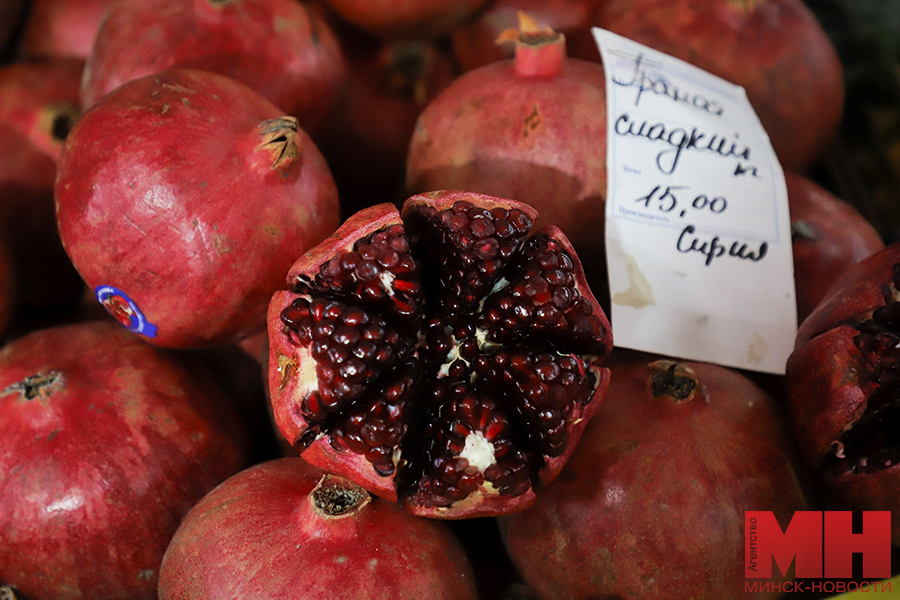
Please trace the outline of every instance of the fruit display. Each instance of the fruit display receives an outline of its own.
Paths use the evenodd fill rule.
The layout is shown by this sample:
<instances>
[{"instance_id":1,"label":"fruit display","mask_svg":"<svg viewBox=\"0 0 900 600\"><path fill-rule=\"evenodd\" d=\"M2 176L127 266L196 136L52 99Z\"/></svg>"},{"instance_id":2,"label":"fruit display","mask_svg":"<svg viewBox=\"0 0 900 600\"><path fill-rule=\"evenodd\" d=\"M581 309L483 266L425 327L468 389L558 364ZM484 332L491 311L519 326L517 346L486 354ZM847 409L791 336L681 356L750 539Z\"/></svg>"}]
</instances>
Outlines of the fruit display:
<instances>
[{"instance_id":1,"label":"fruit display","mask_svg":"<svg viewBox=\"0 0 900 600\"><path fill-rule=\"evenodd\" d=\"M900 519L867 538L871 514L899 511L897 396L900 393L900 214L886 194L897 155L889 131L900 131L900 20L865 6L882 0L0 0L0 600L823 600L865 585L891 587L900 560L873 575L874 555L900 559ZM614 212L678 232L707 199L709 230L728 235L740 218L777 220L778 237L758 274L794 271L794 293L786 285L765 296L790 307L796 301L799 331L754 321L791 356L774 374L758 358L776 350L751 339L744 366L708 363L652 347L636 348L633 326L685 347L710 339L726 350L750 320L726 301L705 319L699 312L668 312L768 282L742 276L766 255L729 255L702 272L711 275L690 290L658 284L649 256L676 278L695 284L664 234L641 240L646 256L615 245L625 238L608 234ZM647 79L645 59L624 51L603 63L591 28L600 26L741 84L759 119L708 110L717 93L680 61L671 73L707 87L698 96L664 79ZM668 211L661 198L627 199L625 177L675 187ZM617 114L639 114L650 130L622 151ZM683 188L716 188L725 162L732 188L699 197L678 217ZM860 68L875 40L892 42L877 63ZM678 174L660 166L660 156L685 153ZM766 135L783 169L765 167ZM851 527L838 544L832 517ZM816 580L805 568L818 560L825 572ZM626 270L631 289L609 284ZM788 193L773 215L770 194Z\"/></svg>"}]
</instances>

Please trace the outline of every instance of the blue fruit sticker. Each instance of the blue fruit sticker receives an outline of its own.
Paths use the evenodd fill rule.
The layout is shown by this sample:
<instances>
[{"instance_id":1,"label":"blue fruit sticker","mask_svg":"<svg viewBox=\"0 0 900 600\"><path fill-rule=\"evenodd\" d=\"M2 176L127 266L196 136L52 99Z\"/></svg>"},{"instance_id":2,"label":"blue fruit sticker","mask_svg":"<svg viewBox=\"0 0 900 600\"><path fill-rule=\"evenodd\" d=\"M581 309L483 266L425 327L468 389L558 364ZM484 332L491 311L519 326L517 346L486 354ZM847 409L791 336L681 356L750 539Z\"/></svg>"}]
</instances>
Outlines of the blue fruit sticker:
<instances>
[{"instance_id":1,"label":"blue fruit sticker","mask_svg":"<svg viewBox=\"0 0 900 600\"><path fill-rule=\"evenodd\" d=\"M102 304L109 314L116 318L127 330L152 338L156 337L157 327L148 321L134 302L123 292L114 287L103 285L95 288L95 294L98 301Z\"/></svg>"}]
</instances>

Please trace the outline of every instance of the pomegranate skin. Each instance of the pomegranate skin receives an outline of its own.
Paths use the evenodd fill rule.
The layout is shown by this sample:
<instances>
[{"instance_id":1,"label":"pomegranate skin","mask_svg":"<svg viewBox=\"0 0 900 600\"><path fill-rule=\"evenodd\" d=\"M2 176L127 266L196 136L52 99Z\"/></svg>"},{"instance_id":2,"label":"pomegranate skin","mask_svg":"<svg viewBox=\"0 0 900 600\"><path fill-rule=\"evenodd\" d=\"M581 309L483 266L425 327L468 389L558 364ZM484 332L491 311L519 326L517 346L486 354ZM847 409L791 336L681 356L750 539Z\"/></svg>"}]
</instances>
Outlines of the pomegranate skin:
<instances>
[{"instance_id":1,"label":"pomegranate skin","mask_svg":"<svg viewBox=\"0 0 900 600\"><path fill-rule=\"evenodd\" d=\"M215 72L241 81L288 114L296 117L305 131L315 135L323 127L344 92L346 68L336 36L323 19L296 0L149 0L121 0L113 6L102 23L87 63L81 94L82 107L89 108L108 92L130 80L170 68L190 68Z\"/></svg>"},{"instance_id":2,"label":"pomegranate skin","mask_svg":"<svg viewBox=\"0 0 900 600\"><path fill-rule=\"evenodd\" d=\"M791 217L792 243L798 316L798 321L802 322L825 296L832 284L847 270L862 260L884 248L884 244L879 234L869 222L850 205L842 201L811 181L798 174L785 172Z\"/></svg>"},{"instance_id":3,"label":"pomegranate skin","mask_svg":"<svg viewBox=\"0 0 900 600\"><path fill-rule=\"evenodd\" d=\"M792 461L794 452L774 402L740 373L703 363L660 361L643 354L614 352L611 356L611 384L607 397L563 473L527 511L499 519L501 531L509 552L525 581L545 600L629 597L635 589L647 600L678 598L720 600L724 598L777 598L780 592L744 594L744 510L772 510L784 528L794 512L807 507ZM666 387L655 394L653 381L675 364L674 378L661 380ZM691 397L679 392L677 377L695 381Z\"/></svg>"},{"instance_id":4,"label":"pomegranate skin","mask_svg":"<svg viewBox=\"0 0 900 600\"><path fill-rule=\"evenodd\" d=\"M841 505L854 510L900 510L900 471L897 466L897 448L891 434L896 418L896 395L897 345L900 341L896 325L897 289L900 282L900 245L895 244L871 256L843 274L833 285L825 298L800 327L794 351L787 362L788 399L795 436L807 462ZM892 523L892 542L900 543L900 523Z\"/></svg>"},{"instance_id":5,"label":"pomegranate skin","mask_svg":"<svg viewBox=\"0 0 900 600\"><path fill-rule=\"evenodd\" d=\"M541 214L535 226L554 224L564 231L578 252L591 285L601 290L603 235L606 188L606 104L604 71L599 64L569 58L562 61L558 73L536 76L518 74L515 60L499 61L460 76L424 109L416 125L407 157L407 187L410 192L439 189L463 189L517 200L534 206Z\"/></svg>"},{"instance_id":6,"label":"pomegranate skin","mask_svg":"<svg viewBox=\"0 0 900 600\"><path fill-rule=\"evenodd\" d=\"M314 143L296 123L244 85L216 74L187 70L172 70L132 81L108 95L82 118L70 134L61 156L56 187L57 218L64 247L90 289L108 285L120 290L158 331L145 341L164 347L197 347L249 336L264 329L267 302L295 258L337 228L339 214L337 195L329 170Z\"/></svg>"},{"instance_id":7,"label":"pomegranate skin","mask_svg":"<svg viewBox=\"0 0 900 600\"><path fill-rule=\"evenodd\" d=\"M368 32L381 37L394 38L428 39L442 35L471 16L482 6L486 4L486 0L325 0L325 3L347 21Z\"/></svg>"},{"instance_id":8,"label":"pomegranate skin","mask_svg":"<svg viewBox=\"0 0 900 600\"><path fill-rule=\"evenodd\" d=\"M95 35L106 10L116 0L32 0L32 7L23 32L19 50L23 57L46 56L88 58Z\"/></svg>"},{"instance_id":9,"label":"pomegranate skin","mask_svg":"<svg viewBox=\"0 0 900 600\"><path fill-rule=\"evenodd\" d=\"M160 578L159 600L255 598L321 600L390 600L401 598L428 600L476 600L473 574L462 547L442 523L415 518L391 503L369 498L359 487L329 475L324 480L347 488L354 497L351 511L339 516L324 515L316 510L314 490L325 474L295 457L259 464L232 477L203 498L185 518L165 555Z\"/></svg>"},{"instance_id":10,"label":"pomegranate skin","mask_svg":"<svg viewBox=\"0 0 900 600\"><path fill-rule=\"evenodd\" d=\"M202 373L185 370L171 359L111 323L97 322L35 332L0 350L0 422L4 432L0 446L0 470L7 475L0 491L0 579L34 600L75 598L148 600L156 598L159 569L166 546L189 508L218 483L239 470L246 462L246 435L221 393Z\"/></svg>"},{"instance_id":11,"label":"pomegranate skin","mask_svg":"<svg viewBox=\"0 0 900 600\"><path fill-rule=\"evenodd\" d=\"M745 88L748 97L762 123L783 166L801 173L814 162L835 134L841 119L844 97L843 71L835 49L810 10L799 0L607 0L599 14L599 26L684 60Z\"/></svg>"}]
</instances>

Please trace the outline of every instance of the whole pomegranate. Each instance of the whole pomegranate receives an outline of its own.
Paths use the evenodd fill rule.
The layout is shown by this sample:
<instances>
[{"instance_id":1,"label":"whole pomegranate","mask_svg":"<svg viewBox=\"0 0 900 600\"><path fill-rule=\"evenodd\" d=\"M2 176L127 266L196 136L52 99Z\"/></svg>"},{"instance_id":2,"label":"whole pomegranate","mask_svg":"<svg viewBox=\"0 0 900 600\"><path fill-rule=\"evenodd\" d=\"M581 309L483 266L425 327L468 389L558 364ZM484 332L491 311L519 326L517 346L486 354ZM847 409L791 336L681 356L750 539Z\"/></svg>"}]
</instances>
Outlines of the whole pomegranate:
<instances>
[{"instance_id":1,"label":"whole pomegranate","mask_svg":"<svg viewBox=\"0 0 900 600\"><path fill-rule=\"evenodd\" d=\"M20 52L23 57L45 56L87 58L90 53L93 41L104 13L116 0L31 0L32 7L25 25L20 45Z\"/></svg>"},{"instance_id":2,"label":"whole pomegranate","mask_svg":"<svg viewBox=\"0 0 900 600\"><path fill-rule=\"evenodd\" d=\"M478 18L453 29L451 36L454 53L464 70L472 70L498 60L514 58L514 49L508 45L497 44L496 40L502 33L517 26L518 22L517 13L522 10L540 24L549 27L565 36L570 55L598 61L600 57L590 29L596 22L596 12L605 0L494 0L479 14Z\"/></svg>"},{"instance_id":3,"label":"whole pomegranate","mask_svg":"<svg viewBox=\"0 0 900 600\"><path fill-rule=\"evenodd\" d=\"M565 232L583 259L591 285L599 284L605 263L603 257L603 230L606 190L606 79L601 64L566 58L564 37L543 29L525 18L520 35L507 34L516 44L516 59L496 62L463 75L426 107L416 124L407 159L407 187L411 193L439 189L464 189L518 200L533 205L541 214L539 225L553 223Z\"/></svg>"},{"instance_id":4,"label":"whole pomegranate","mask_svg":"<svg viewBox=\"0 0 900 600\"><path fill-rule=\"evenodd\" d=\"M265 327L266 306L294 258L323 239L338 225L339 207L334 183L319 150L292 117L283 117L280 110L237 81L213 73L176 69L134 80L111 92L81 119L68 138L60 159L56 188L57 217L63 245L81 275L110 313L151 343L169 348L211 345L258 332Z\"/></svg>"},{"instance_id":5,"label":"whole pomegranate","mask_svg":"<svg viewBox=\"0 0 900 600\"><path fill-rule=\"evenodd\" d=\"M299 445L305 459L391 500L399 500L414 514L443 518L485 516L522 509L534 499L534 490L552 480L563 466L605 393L609 373L598 364L612 346L609 322L586 285L577 256L560 230L551 226L527 237L537 212L522 203L475 193L446 191L411 197L399 213L392 204L377 205L354 215L332 237L300 258L287 275L289 290L274 294L269 311L269 388L277 426L290 443Z\"/></svg>"},{"instance_id":6,"label":"whole pomegranate","mask_svg":"<svg viewBox=\"0 0 900 600\"><path fill-rule=\"evenodd\" d=\"M79 117L78 92L83 63L74 59L48 59L16 63L0 68L0 195L0 235L8 246L15 267L20 307L39 310L73 307L82 295L83 285L62 248L57 229L53 200L53 189L56 172L56 161L67 134Z\"/></svg>"},{"instance_id":7,"label":"whole pomegranate","mask_svg":"<svg viewBox=\"0 0 900 600\"><path fill-rule=\"evenodd\" d=\"M810 9L800 0L606 0L601 8L597 25L686 61L745 88L748 97L763 125L782 164L789 169L802 171L814 162L834 135L841 119L844 99L843 70L835 50Z\"/></svg>"},{"instance_id":8,"label":"whole pomegranate","mask_svg":"<svg viewBox=\"0 0 900 600\"><path fill-rule=\"evenodd\" d=\"M471 568L462 547L442 523L415 518L390 503L371 498L365 490L344 479L316 470L298 458L287 458L261 464L237 474L209 493L188 513L166 552L161 570L159 600L230 600L236 598L265 598L273 600L391 600L398 599L445 600L475 600L476 595Z\"/></svg>"},{"instance_id":9,"label":"whole pomegranate","mask_svg":"<svg viewBox=\"0 0 900 600\"><path fill-rule=\"evenodd\" d=\"M795 283L799 322L803 321L824 297L831 286L844 272L862 260L884 248L884 243L875 228L856 210L811 181L798 174L785 172L790 210Z\"/></svg>"},{"instance_id":10,"label":"whole pomegranate","mask_svg":"<svg viewBox=\"0 0 900 600\"><path fill-rule=\"evenodd\" d=\"M295 0L120 0L111 7L98 31L86 68L81 93L82 107L91 107L105 94L128 81L169 68L188 68L212 71L241 81L289 115L295 116L305 131L314 135L322 128L343 94L346 74L344 60L336 37L325 21L302 3Z\"/></svg>"},{"instance_id":11,"label":"whole pomegranate","mask_svg":"<svg viewBox=\"0 0 900 600\"><path fill-rule=\"evenodd\" d=\"M246 461L245 433L216 385L199 371L187 371L172 359L109 322L96 322L35 332L0 349L0 470L5 476L0 492L0 579L33 600L90 599L94 600L155 599L159 569L168 542L190 507L222 480L238 471Z\"/></svg>"},{"instance_id":12,"label":"whole pomegranate","mask_svg":"<svg viewBox=\"0 0 900 600\"><path fill-rule=\"evenodd\" d=\"M357 27L381 37L423 39L433 38L449 32L453 27L463 22L477 11L488 0L324 0L326 4L342 17Z\"/></svg>"},{"instance_id":13,"label":"whole pomegranate","mask_svg":"<svg viewBox=\"0 0 900 600\"><path fill-rule=\"evenodd\" d=\"M900 414L897 398L900 387L900 246L895 244L859 263L856 267L845 272L799 329L794 350L787 363L788 399L795 435L806 460L840 503L853 510L900 511L900 445L895 428ZM892 542L900 544L900 520L894 519L892 526Z\"/></svg>"},{"instance_id":14,"label":"whole pomegranate","mask_svg":"<svg viewBox=\"0 0 900 600\"><path fill-rule=\"evenodd\" d=\"M612 378L607 397L565 470L528 510L500 519L501 531L510 554L524 579L545 600L581 600L630 597L637 589L642 600L681 598L686 600L779 597L780 591L756 594L744 593L744 511L771 510L784 528L796 510L807 509L793 462L794 452L775 402L746 378L731 370L707 364L661 360L635 353L614 353L608 358Z\"/></svg>"}]
</instances>

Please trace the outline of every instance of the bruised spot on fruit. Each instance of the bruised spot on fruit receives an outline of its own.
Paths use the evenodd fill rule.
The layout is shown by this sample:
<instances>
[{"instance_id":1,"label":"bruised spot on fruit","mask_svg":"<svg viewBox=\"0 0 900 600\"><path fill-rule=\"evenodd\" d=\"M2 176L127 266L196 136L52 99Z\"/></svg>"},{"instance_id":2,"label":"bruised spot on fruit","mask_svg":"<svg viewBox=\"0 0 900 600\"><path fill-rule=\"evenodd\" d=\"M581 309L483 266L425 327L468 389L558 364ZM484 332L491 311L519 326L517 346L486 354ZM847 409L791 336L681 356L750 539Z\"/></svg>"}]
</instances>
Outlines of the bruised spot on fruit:
<instances>
[{"instance_id":1,"label":"bruised spot on fruit","mask_svg":"<svg viewBox=\"0 0 900 600\"><path fill-rule=\"evenodd\" d=\"M13 393L19 393L26 400L32 400L36 398L47 399L56 391L64 388L64 380L60 371L50 371L46 373L39 373L28 377L7 387L0 392L0 397L6 396Z\"/></svg>"},{"instance_id":2,"label":"bruised spot on fruit","mask_svg":"<svg viewBox=\"0 0 900 600\"><path fill-rule=\"evenodd\" d=\"M310 495L315 512L324 518L338 518L351 516L355 514L371 501L371 497L365 490L353 483L342 478L330 475L324 475Z\"/></svg>"},{"instance_id":3,"label":"bruised spot on fruit","mask_svg":"<svg viewBox=\"0 0 900 600\"><path fill-rule=\"evenodd\" d=\"M650 390L653 397L669 396L675 400L677 404L690 400L698 386L698 379L693 370L676 362L665 360L660 360L649 364L648 368L654 373L649 377Z\"/></svg>"},{"instance_id":4,"label":"bruised spot on fruit","mask_svg":"<svg viewBox=\"0 0 900 600\"><path fill-rule=\"evenodd\" d=\"M537 131L541 126L543 122L543 118L536 104L533 105L531 113L525 119L522 137L526 140L529 136L529 135Z\"/></svg>"},{"instance_id":5,"label":"bruised spot on fruit","mask_svg":"<svg viewBox=\"0 0 900 600\"><path fill-rule=\"evenodd\" d=\"M284 389L288 382L292 381L297 366L295 361L287 355L279 354L278 357L278 371L280 374L280 389Z\"/></svg>"}]
</instances>

